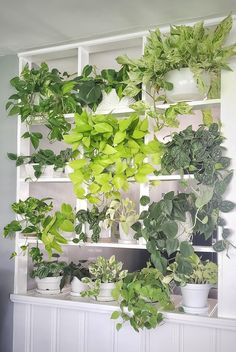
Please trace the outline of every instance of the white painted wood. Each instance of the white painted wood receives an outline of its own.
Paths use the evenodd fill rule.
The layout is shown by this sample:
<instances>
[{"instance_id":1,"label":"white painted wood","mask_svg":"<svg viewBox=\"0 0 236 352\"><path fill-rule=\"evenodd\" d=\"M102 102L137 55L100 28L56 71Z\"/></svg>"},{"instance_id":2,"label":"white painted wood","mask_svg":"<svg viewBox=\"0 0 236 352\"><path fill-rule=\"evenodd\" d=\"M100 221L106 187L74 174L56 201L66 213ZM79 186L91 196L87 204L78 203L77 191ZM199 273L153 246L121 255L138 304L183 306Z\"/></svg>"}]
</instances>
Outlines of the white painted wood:
<instances>
[{"instance_id":1,"label":"white painted wood","mask_svg":"<svg viewBox=\"0 0 236 352\"><path fill-rule=\"evenodd\" d=\"M225 146L227 149L227 156L231 157L232 159L231 165L234 170L236 169L236 160L235 125L236 103L235 95L236 69L236 59L230 64L232 71L222 71L221 88L221 98L222 102L221 107L221 115L223 135L226 137ZM219 308L218 306L219 316L236 319L236 303L235 299L236 285L236 278L233 267L234 269L236 266L236 250L231 247L229 251L230 260L223 251L219 256ZM229 238L236 247L236 209L228 214L222 214L225 219L226 219L228 227L232 230L232 236ZM228 199L236 203L236 179L235 172L232 182L231 180L230 188L227 194ZM230 38L230 42L236 42L236 21L234 21L234 26Z\"/></svg>"},{"instance_id":2,"label":"white painted wood","mask_svg":"<svg viewBox=\"0 0 236 352\"><path fill-rule=\"evenodd\" d=\"M53 313L55 314L56 310L48 307L44 307L36 305L35 304L32 308L30 326L30 348L31 348L30 352L34 351L35 352L56 352L55 347L55 336L53 332L55 328L56 321L53 317Z\"/></svg>"},{"instance_id":3,"label":"white painted wood","mask_svg":"<svg viewBox=\"0 0 236 352\"><path fill-rule=\"evenodd\" d=\"M178 352L179 350L179 327L182 327L176 324L168 323L164 322L158 329L150 330L148 333L149 347L148 351L152 352L159 349L163 352Z\"/></svg>"},{"instance_id":4,"label":"white painted wood","mask_svg":"<svg viewBox=\"0 0 236 352\"><path fill-rule=\"evenodd\" d=\"M93 352L99 349L104 352L110 352L113 350L114 336L114 329L113 325L109 319L109 314L94 313L90 312L86 314L87 316L85 328L85 337L86 335L84 352Z\"/></svg>"},{"instance_id":5,"label":"white painted wood","mask_svg":"<svg viewBox=\"0 0 236 352\"><path fill-rule=\"evenodd\" d=\"M214 329L204 327L194 326L184 326L183 330L183 334L181 344L181 348L183 352L200 352L198 351L211 352L216 351L215 346L215 342L214 337L215 339Z\"/></svg>"},{"instance_id":6,"label":"white painted wood","mask_svg":"<svg viewBox=\"0 0 236 352\"><path fill-rule=\"evenodd\" d=\"M197 110L207 108L211 108L220 106L221 100L219 99L210 99L212 100L195 101L187 102L188 105L192 107L193 110ZM176 104L160 104L155 107L160 110L165 110L171 106Z\"/></svg>"}]
</instances>

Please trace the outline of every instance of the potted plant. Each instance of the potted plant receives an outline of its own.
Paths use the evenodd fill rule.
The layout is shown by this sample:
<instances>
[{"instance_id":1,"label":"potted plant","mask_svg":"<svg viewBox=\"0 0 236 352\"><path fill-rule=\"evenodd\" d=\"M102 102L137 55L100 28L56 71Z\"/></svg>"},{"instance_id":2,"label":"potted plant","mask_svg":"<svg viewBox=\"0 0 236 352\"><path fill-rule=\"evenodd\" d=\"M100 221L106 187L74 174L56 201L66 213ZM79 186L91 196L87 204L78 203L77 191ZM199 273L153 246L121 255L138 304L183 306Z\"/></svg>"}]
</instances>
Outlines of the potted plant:
<instances>
[{"instance_id":1,"label":"potted plant","mask_svg":"<svg viewBox=\"0 0 236 352\"><path fill-rule=\"evenodd\" d=\"M135 113L124 119L117 119L111 115L107 116L103 115L92 115L85 112L80 115L75 115L75 127L70 134L64 136L64 141L72 146L73 150L79 150L83 149L83 155L69 163L74 171L70 176L74 187L74 192L79 199L87 199L91 203L99 203L102 192L106 198L117 198L121 189L127 191L129 184L128 182L131 178L140 183L147 181L147 176L153 173L155 167L151 164L159 163L163 145L156 138L145 145L144 139L148 133L148 119L142 119ZM150 162L145 161L149 158Z\"/></svg>"},{"instance_id":2,"label":"potted plant","mask_svg":"<svg viewBox=\"0 0 236 352\"><path fill-rule=\"evenodd\" d=\"M127 276L116 284L116 287L113 291L113 296L120 306L120 311L113 311L111 318L116 319L121 318L122 322L117 323L116 328L117 326L118 331L127 320L136 332L137 330L145 328L149 329L154 328L163 321L163 315L160 310L169 310L174 308L170 296L170 292L168 284L164 283L164 277L162 273L149 265L140 271L128 274Z\"/></svg>"},{"instance_id":3,"label":"potted plant","mask_svg":"<svg viewBox=\"0 0 236 352\"><path fill-rule=\"evenodd\" d=\"M81 260L76 264L72 262L63 269L63 277L61 281L61 286L65 286L64 285L69 277L69 281L71 284L71 293L69 293L73 296L80 296L81 291L88 289L88 285L82 282L83 277L90 277L90 274L87 266L86 265L87 261L85 260Z\"/></svg>"},{"instance_id":4,"label":"potted plant","mask_svg":"<svg viewBox=\"0 0 236 352\"><path fill-rule=\"evenodd\" d=\"M36 279L35 280L37 285L37 289L35 290L39 293L44 294L54 295L52 294L58 294L61 292L60 285L62 279L64 267L65 268L67 263L56 260L54 261L49 261L51 262L44 261L38 262L40 263L35 263L31 275L31 277Z\"/></svg>"},{"instance_id":5,"label":"potted plant","mask_svg":"<svg viewBox=\"0 0 236 352\"><path fill-rule=\"evenodd\" d=\"M83 278L81 281L88 285L89 289L81 292L81 297L90 297L94 298L99 301L104 301L106 302L114 300L112 296L112 291L115 287L115 283L120 280L124 278L127 274L127 270L122 270L123 263L117 261L114 255L107 259L101 256L96 259L95 263L90 264L89 267L90 278Z\"/></svg>"},{"instance_id":6,"label":"potted plant","mask_svg":"<svg viewBox=\"0 0 236 352\"><path fill-rule=\"evenodd\" d=\"M10 223L5 226L3 235L6 237L11 236L15 234L15 232L20 232L27 237L32 236L36 237L37 240L41 240L44 245L45 249L50 257L52 256L54 251L58 253L62 253L61 245L67 243L67 240L59 233L61 224L56 215L56 214L51 213L53 208L52 202L48 205L46 201L52 198L47 198L39 199L32 197L28 197L26 200L17 202L12 204L12 208L14 212L19 216L18 220L14 220ZM21 246L22 251L28 250L28 245L26 240L26 245ZM12 257L18 254L13 251Z\"/></svg>"},{"instance_id":7,"label":"potted plant","mask_svg":"<svg viewBox=\"0 0 236 352\"><path fill-rule=\"evenodd\" d=\"M222 69L229 69L228 62L235 53L236 44L225 46L226 40L232 27L232 16L228 16L213 29L205 28L203 22L196 23L194 26L171 26L170 32L166 34L162 34L158 28L154 31L150 33L146 43L143 56L137 60L132 60L125 56L117 58L118 63L129 66L129 83L124 93L137 94L137 84L142 83L152 86L151 95L160 93L160 89L164 87L168 101L173 102L204 99L208 93L209 97L217 96L219 89L220 73Z\"/></svg>"},{"instance_id":8,"label":"potted plant","mask_svg":"<svg viewBox=\"0 0 236 352\"><path fill-rule=\"evenodd\" d=\"M136 208L135 204L131 199L126 198L124 199L111 201L110 205L106 213L107 220L106 221L108 224L117 223L119 224L119 235L120 239L117 241L120 243L134 243L138 242L133 238L135 233L131 226L139 220L139 215L136 211L135 207Z\"/></svg>"},{"instance_id":9,"label":"potted plant","mask_svg":"<svg viewBox=\"0 0 236 352\"><path fill-rule=\"evenodd\" d=\"M106 206L102 208L93 205L91 209L87 208L88 209L81 209L76 213L77 225L75 229L77 236L78 234L81 240L85 241L89 238L93 242L98 242L100 238L105 238L110 237L110 226L105 221L107 217L106 214L107 210Z\"/></svg>"},{"instance_id":10,"label":"potted plant","mask_svg":"<svg viewBox=\"0 0 236 352\"><path fill-rule=\"evenodd\" d=\"M195 314L208 314L208 308L207 299L211 287L217 283L217 265L209 260L203 261L194 253L189 257L181 258L181 255L177 255L175 262L171 264L168 268L168 270L170 273L169 279L173 279L177 284L181 286L182 298L183 298L182 305L185 312Z\"/></svg>"}]
</instances>

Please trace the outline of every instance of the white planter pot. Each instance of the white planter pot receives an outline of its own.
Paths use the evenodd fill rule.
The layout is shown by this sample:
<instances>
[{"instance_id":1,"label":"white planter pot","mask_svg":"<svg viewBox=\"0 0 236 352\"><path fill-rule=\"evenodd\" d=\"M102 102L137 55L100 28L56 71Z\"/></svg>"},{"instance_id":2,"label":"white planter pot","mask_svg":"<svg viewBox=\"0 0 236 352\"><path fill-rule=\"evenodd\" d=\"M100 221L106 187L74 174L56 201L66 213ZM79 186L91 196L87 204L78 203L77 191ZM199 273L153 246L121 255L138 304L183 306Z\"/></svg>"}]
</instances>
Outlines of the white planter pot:
<instances>
[{"instance_id":1,"label":"white planter pot","mask_svg":"<svg viewBox=\"0 0 236 352\"><path fill-rule=\"evenodd\" d=\"M209 292L212 285L208 284L188 284L185 286L181 287L182 297L183 298L182 303L184 311L188 313L199 314L206 314L208 311L208 305L207 301Z\"/></svg>"},{"instance_id":2,"label":"white planter pot","mask_svg":"<svg viewBox=\"0 0 236 352\"><path fill-rule=\"evenodd\" d=\"M52 178L54 175L54 166L52 165L48 165L44 167L43 166L42 172L42 176L41 174L40 178ZM33 167L34 165L38 165L36 164L25 164L25 167L26 177L29 177L34 180L36 179L34 173L35 171Z\"/></svg>"},{"instance_id":3,"label":"white planter pot","mask_svg":"<svg viewBox=\"0 0 236 352\"><path fill-rule=\"evenodd\" d=\"M188 241L192 234L192 229L193 225L191 213L190 212L186 212L186 220L185 222L177 221L176 222L178 226L178 231L176 237L179 241L179 242Z\"/></svg>"},{"instance_id":4,"label":"white planter pot","mask_svg":"<svg viewBox=\"0 0 236 352\"><path fill-rule=\"evenodd\" d=\"M41 279L37 277L35 279L37 286L37 292L45 294L56 294L60 293L60 284L62 277L63 276L58 276L60 277L48 277Z\"/></svg>"},{"instance_id":5,"label":"white planter pot","mask_svg":"<svg viewBox=\"0 0 236 352\"><path fill-rule=\"evenodd\" d=\"M115 287L115 283L102 283L100 289L99 295L98 295L96 300L105 302L114 301L114 298L112 296L112 291Z\"/></svg>"},{"instance_id":6,"label":"white planter pot","mask_svg":"<svg viewBox=\"0 0 236 352\"><path fill-rule=\"evenodd\" d=\"M119 233L120 239L117 241L120 243L129 244L133 244L137 243L137 240L134 239L135 231L131 228L130 227L129 232L127 235L124 231L120 223L119 224Z\"/></svg>"},{"instance_id":7,"label":"white planter pot","mask_svg":"<svg viewBox=\"0 0 236 352\"><path fill-rule=\"evenodd\" d=\"M115 89L112 89L109 93L103 92L102 93L103 99L101 103L99 105L96 111L96 113L99 113L105 111L111 111L117 109L124 109L130 107L128 106L132 104L136 101L132 98L128 97L124 97L120 100L117 94Z\"/></svg>"},{"instance_id":8,"label":"white planter pot","mask_svg":"<svg viewBox=\"0 0 236 352\"><path fill-rule=\"evenodd\" d=\"M70 173L73 173L75 171L68 165L66 165L64 171L65 178L66 177L68 177Z\"/></svg>"},{"instance_id":9,"label":"white planter pot","mask_svg":"<svg viewBox=\"0 0 236 352\"><path fill-rule=\"evenodd\" d=\"M60 231L61 236L62 236L66 239L71 239L75 237L74 234L74 232L72 232Z\"/></svg>"},{"instance_id":10,"label":"white planter pot","mask_svg":"<svg viewBox=\"0 0 236 352\"><path fill-rule=\"evenodd\" d=\"M166 74L165 79L169 82L173 84L173 90L166 90L166 97L169 103L176 103L182 101L194 101L206 99L207 95L199 91L196 81L194 78L193 74L189 68L183 68L179 70L172 70ZM204 72L202 76L205 83L208 88L207 91L208 92L210 85L210 76L208 72Z\"/></svg>"},{"instance_id":11,"label":"white planter pot","mask_svg":"<svg viewBox=\"0 0 236 352\"><path fill-rule=\"evenodd\" d=\"M81 292L88 289L88 285L84 283L76 277L74 277L71 283L71 295L73 296L77 296L79 297Z\"/></svg>"}]
</instances>

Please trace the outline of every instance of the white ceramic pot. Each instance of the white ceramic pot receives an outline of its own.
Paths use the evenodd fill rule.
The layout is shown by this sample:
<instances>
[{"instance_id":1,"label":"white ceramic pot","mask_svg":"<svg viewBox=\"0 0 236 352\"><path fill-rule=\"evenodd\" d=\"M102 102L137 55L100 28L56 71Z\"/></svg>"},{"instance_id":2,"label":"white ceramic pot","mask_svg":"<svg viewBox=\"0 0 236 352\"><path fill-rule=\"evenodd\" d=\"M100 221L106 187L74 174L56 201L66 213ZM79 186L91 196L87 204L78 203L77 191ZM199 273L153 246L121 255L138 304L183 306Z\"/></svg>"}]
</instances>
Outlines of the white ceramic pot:
<instances>
[{"instance_id":1,"label":"white ceramic pot","mask_svg":"<svg viewBox=\"0 0 236 352\"><path fill-rule=\"evenodd\" d=\"M41 279L37 277L35 277L35 279L37 286L37 291L41 293L50 294L55 294L60 293L60 284L62 277L63 276L58 276L60 277L48 277Z\"/></svg>"},{"instance_id":2,"label":"white ceramic pot","mask_svg":"<svg viewBox=\"0 0 236 352\"><path fill-rule=\"evenodd\" d=\"M42 168L42 176L41 174L40 178L52 178L54 175L54 166L52 165L48 165ZM25 167L26 177L29 177L34 180L36 179L34 173L35 171L33 167L34 165L38 165L36 164L25 164Z\"/></svg>"},{"instance_id":3,"label":"white ceramic pot","mask_svg":"<svg viewBox=\"0 0 236 352\"><path fill-rule=\"evenodd\" d=\"M185 222L177 221L176 222L178 226L178 231L176 237L179 241L179 242L188 241L192 234L192 229L193 225L191 213L190 212L186 212L186 220Z\"/></svg>"},{"instance_id":4,"label":"white ceramic pot","mask_svg":"<svg viewBox=\"0 0 236 352\"><path fill-rule=\"evenodd\" d=\"M184 311L190 313L196 314L207 313L208 309L208 305L207 301L209 292L212 285L208 284L188 284L185 286L181 287L182 297L182 303Z\"/></svg>"},{"instance_id":5,"label":"white ceramic pot","mask_svg":"<svg viewBox=\"0 0 236 352\"><path fill-rule=\"evenodd\" d=\"M183 68L179 70L172 70L166 74L165 79L169 82L173 84L173 90L166 90L166 97L168 102L172 103L176 103L182 101L194 101L206 99L207 95L210 85L210 74L206 71L202 76L206 86L208 87L206 94L200 92L193 74L189 68Z\"/></svg>"},{"instance_id":6,"label":"white ceramic pot","mask_svg":"<svg viewBox=\"0 0 236 352\"><path fill-rule=\"evenodd\" d=\"M105 302L114 301L114 298L112 296L112 291L115 287L115 283L102 283L100 289L99 295L98 295L96 300Z\"/></svg>"},{"instance_id":7,"label":"white ceramic pot","mask_svg":"<svg viewBox=\"0 0 236 352\"><path fill-rule=\"evenodd\" d=\"M88 289L88 285L84 283L76 277L74 277L71 283L71 295L74 296L80 296L80 293L83 291Z\"/></svg>"},{"instance_id":8,"label":"white ceramic pot","mask_svg":"<svg viewBox=\"0 0 236 352\"><path fill-rule=\"evenodd\" d=\"M75 236L74 237L74 232L70 232L64 231L61 230L60 232L61 236L62 236L66 239L68 240L74 238Z\"/></svg>"},{"instance_id":9,"label":"white ceramic pot","mask_svg":"<svg viewBox=\"0 0 236 352\"><path fill-rule=\"evenodd\" d=\"M127 235L124 231L120 223L119 224L119 233L120 239L117 241L120 243L129 244L133 244L137 243L137 240L134 239L135 231L131 228L130 227L129 232Z\"/></svg>"},{"instance_id":10,"label":"white ceramic pot","mask_svg":"<svg viewBox=\"0 0 236 352\"><path fill-rule=\"evenodd\" d=\"M99 113L105 111L111 111L117 109L124 109L130 107L128 106L132 104L136 101L132 98L128 97L124 97L121 99L119 99L115 89L112 89L109 93L103 92L102 93L103 98L96 111L96 113Z\"/></svg>"},{"instance_id":11,"label":"white ceramic pot","mask_svg":"<svg viewBox=\"0 0 236 352\"><path fill-rule=\"evenodd\" d=\"M64 170L64 174L67 178L71 172L72 174L74 170L68 165L66 165Z\"/></svg>"}]
</instances>

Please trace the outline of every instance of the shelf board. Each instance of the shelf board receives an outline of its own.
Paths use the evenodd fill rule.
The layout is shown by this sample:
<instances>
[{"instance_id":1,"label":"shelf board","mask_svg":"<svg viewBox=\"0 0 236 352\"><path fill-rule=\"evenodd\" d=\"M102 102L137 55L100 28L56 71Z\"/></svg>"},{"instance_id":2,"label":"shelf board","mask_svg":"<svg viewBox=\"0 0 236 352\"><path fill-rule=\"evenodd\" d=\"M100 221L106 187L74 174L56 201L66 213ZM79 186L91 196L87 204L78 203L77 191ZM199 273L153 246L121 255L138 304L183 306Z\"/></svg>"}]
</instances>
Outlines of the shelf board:
<instances>
[{"instance_id":1,"label":"shelf board","mask_svg":"<svg viewBox=\"0 0 236 352\"><path fill-rule=\"evenodd\" d=\"M200 109L216 107L220 106L221 100L219 99L209 99L211 100L196 101L186 102L187 104L193 108L193 110L197 110ZM175 105L177 103L174 103L170 104L160 104L155 107L159 110L164 110L168 109L171 105Z\"/></svg>"},{"instance_id":2,"label":"shelf board","mask_svg":"<svg viewBox=\"0 0 236 352\"><path fill-rule=\"evenodd\" d=\"M65 178L55 177L51 178L41 177L43 178L39 178L35 180L28 179L26 182L24 178L20 178L20 182L33 183L71 183L71 182L70 178L64 177Z\"/></svg>"},{"instance_id":3,"label":"shelf board","mask_svg":"<svg viewBox=\"0 0 236 352\"><path fill-rule=\"evenodd\" d=\"M125 107L121 108L117 108L109 110L101 110L93 112L93 114L102 115L107 115L111 114L119 116L128 115L134 112L134 110L128 107Z\"/></svg>"}]
</instances>

